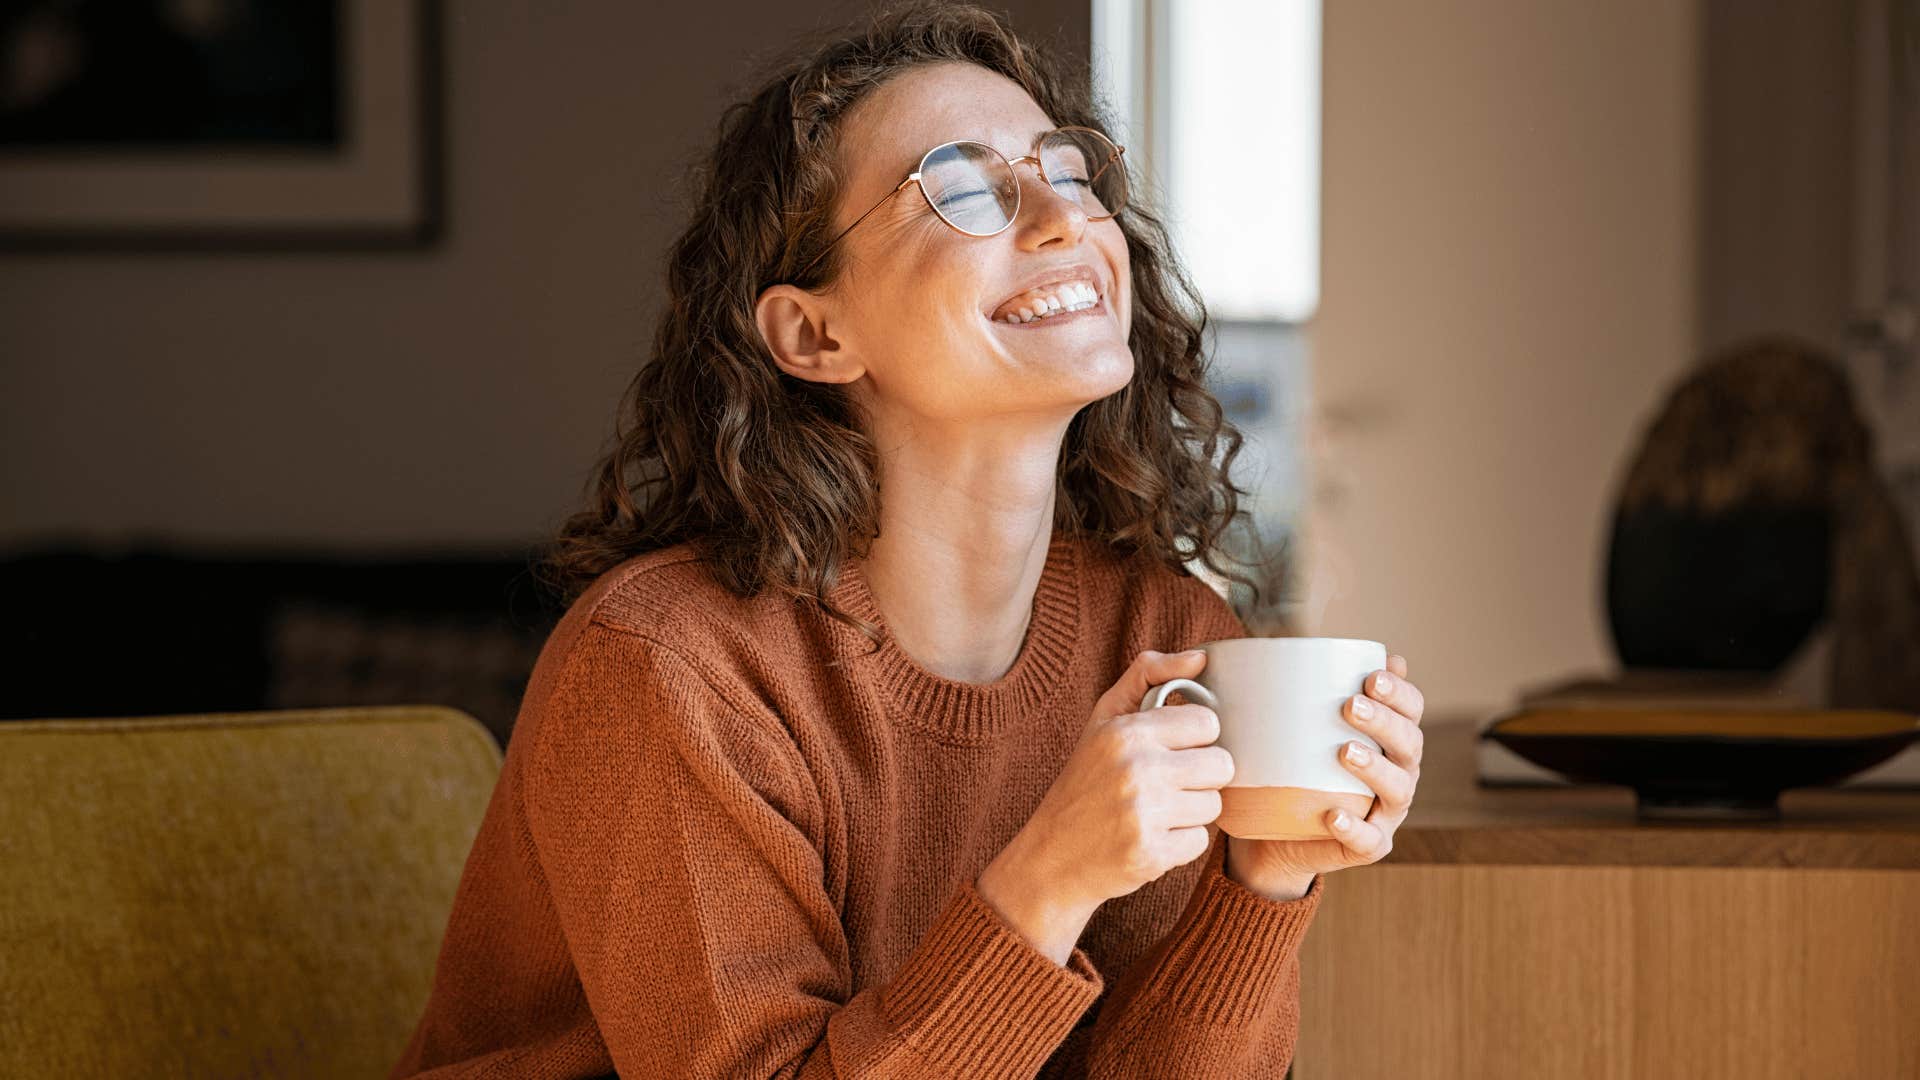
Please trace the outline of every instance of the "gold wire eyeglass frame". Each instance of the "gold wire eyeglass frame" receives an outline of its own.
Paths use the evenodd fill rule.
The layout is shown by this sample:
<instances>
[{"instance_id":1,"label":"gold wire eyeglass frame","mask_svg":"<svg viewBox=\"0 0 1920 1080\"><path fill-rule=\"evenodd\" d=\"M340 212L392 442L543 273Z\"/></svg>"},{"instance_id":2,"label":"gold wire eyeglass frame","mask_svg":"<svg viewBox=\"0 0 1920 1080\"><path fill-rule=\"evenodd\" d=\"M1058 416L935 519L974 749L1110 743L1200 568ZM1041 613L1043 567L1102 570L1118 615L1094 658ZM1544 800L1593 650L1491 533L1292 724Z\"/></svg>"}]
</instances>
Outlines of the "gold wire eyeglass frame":
<instances>
[{"instance_id":1,"label":"gold wire eyeglass frame","mask_svg":"<svg viewBox=\"0 0 1920 1080\"><path fill-rule=\"evenodd\" d=\"M1023 186L1019 184L1016 167L1024 162L1033 161L1042 179L1051 186L1053 180L1047 176L1038 151L1045 140L1062 131L1083 131L1091 134L1113 148L1113 152L1087 180L1089 186L1123 157L1125 147L1115 143L1103 132L1093 128L1077 125L1068 125L1039 133L1031 146L1036 152L1009 160L994 147L976 140L951 140L931 148L923 154L917 168L845 229L833 238L795 277L801 277L836 247L839 242L864 220L910 184L917 185L929 207L943 223L964 235L981 238L997 235L1015 222L1023 202ZM949 221L927 194L922 178L928 160L940 151L963 143L984 147L1007 164L1009 172L1014 174L1015 205L1006 222L991 232L983 233L970 232ZM1115 216L1125 205L1124 198L1122 204L1101 215L1088 217L1088 221L1103 221Z\"/></svg>"}]
</instances>

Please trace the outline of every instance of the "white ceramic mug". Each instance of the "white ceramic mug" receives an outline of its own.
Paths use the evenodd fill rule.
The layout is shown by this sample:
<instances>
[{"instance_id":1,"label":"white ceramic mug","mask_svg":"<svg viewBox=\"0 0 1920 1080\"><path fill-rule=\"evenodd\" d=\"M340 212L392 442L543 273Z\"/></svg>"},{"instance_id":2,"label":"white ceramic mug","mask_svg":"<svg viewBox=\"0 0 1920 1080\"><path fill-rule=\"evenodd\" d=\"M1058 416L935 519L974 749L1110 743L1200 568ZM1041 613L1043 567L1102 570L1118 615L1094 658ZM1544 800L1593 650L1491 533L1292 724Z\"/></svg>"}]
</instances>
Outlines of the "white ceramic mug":
<instances>
[{"instance_id":1,"label":"white ceramic mug","mask_svg":"<svg viewBox=\"0 0 1920 1080\"><path fill-rule=\"evenodd\" d=\"M1386 649L1382 643L1360 639L1282 637L1225 639L1197 646L1209 657L1198 679L1174 679L1151 689L1140 704L1141 711L1162 706L1174 690L1216 712L1221 729L1216 743L1229 751L1236 765L1232 780L1221 789L1222 811L1216 823L1227 834L1248 839L1316 839L1332 835L1325 819L1330 808L1341 807L1358 820L1367 816L1375 793L1339 760L1340 748L1355 740L1380 753L1379 743L1347 722L1343 703L1362 691L1365 677L1386 667Z\"/></svg>"}]
</instances>

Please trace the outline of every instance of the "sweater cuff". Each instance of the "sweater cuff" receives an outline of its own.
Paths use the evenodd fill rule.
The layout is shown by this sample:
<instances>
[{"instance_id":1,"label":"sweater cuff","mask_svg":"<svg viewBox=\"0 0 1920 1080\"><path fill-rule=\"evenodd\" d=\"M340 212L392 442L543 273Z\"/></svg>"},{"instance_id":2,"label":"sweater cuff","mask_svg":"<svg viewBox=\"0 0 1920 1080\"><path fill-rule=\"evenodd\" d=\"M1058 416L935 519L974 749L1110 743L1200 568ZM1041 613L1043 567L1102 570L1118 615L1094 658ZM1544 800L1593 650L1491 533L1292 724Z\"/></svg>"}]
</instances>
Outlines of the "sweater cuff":
<instances>
[{"instance_id":1,"label":"sweater cuff","mask_svg":"<svg viewBox=\"0 0 1920 1080\"><path fill-rule=\"evenodd\" d=\"M970 881L965 882L882 993L880 1010L890 1026L924 1058L962 1076L1036 1073L1102 991L1104 981L1086 953L1075 946L1065 967L1055 963L1019 935L980 897Z\"/></svg>"},{"instance_id":2,"label":"sweater cuff","mask_svg":"<svg viewBox=\"0 0 1920 1080\"><path fill-rule=\"evenodd\" d=\"M1219 833L1185 911L1175 926L1160 963L1143 991L1143 996L1195 1022L1212 1025L1237 1026L1251 1022L1286 989L1283 982L1290 961L1295 959L1322 897L1324 874L1316 874L1304 896L1291 900L1273 900L1253 892L1224 875L1227 835Z\"/></svg>"}]
</instances>

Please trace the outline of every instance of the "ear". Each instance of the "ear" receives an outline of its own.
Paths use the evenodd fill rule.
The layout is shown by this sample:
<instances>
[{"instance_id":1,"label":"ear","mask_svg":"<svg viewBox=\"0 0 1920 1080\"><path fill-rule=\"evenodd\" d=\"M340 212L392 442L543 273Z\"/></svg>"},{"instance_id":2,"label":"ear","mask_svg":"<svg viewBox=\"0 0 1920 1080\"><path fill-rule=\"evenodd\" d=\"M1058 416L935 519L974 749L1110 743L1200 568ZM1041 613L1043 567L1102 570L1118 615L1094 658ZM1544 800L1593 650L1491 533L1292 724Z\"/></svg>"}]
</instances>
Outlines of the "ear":
<instances>
[{"instance_id":1,"label":"ear","mask_svg":"<svg viewBox=\"0 0 1920 1080\"><path fill-rule=\"evenodd\" d=\"M766 289L757 300L755 313L758 329L776 364L786 373L810 381L829 383L850 383L864 375L864 368L852 358L850 351L828 334L825 321L834 308L831 302L792 285L778 284Z\"/></svg>"}]
</instances>

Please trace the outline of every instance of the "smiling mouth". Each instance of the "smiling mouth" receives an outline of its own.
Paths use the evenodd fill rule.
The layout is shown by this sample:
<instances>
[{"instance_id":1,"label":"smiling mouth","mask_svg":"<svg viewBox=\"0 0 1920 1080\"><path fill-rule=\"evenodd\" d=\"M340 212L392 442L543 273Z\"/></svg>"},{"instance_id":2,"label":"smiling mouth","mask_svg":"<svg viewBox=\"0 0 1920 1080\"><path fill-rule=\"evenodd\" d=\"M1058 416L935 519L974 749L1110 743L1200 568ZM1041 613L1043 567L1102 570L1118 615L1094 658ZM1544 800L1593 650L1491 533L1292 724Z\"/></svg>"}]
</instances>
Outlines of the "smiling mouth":
<instances>
[{"instance_id":1,"label":"smiling mouth","mask_svg":"<svg viewBox=\"0 0 1920 1080\"><path fill-rule=\"evenodd\" d=\"M988 319L996 324L1018 327L1035 327L1045 324L1082 321L1081 316L1097 316L1107 313L1106 297L1090 286L1074 285L1062 291L1038 298L1031 302L1015 306L1001 317Z\"/></svg>"},{"instance_id":2,"label":"smiling mouth","mask_svg":"<svg viewBox=\"0 0 1920 1080\"><path fill-rule=\"evenodd\" d=\"M1042 316L1038 315L1026 321L1001 319L1003 320L988 320L1001 328L1026 330L1058 325L1082 323L1090 319L1105 316L1108 310L1105 298L1101 297L1087 307L1069 310L1064 309L1055 313Z\"/></svg>"}]
</instances>

